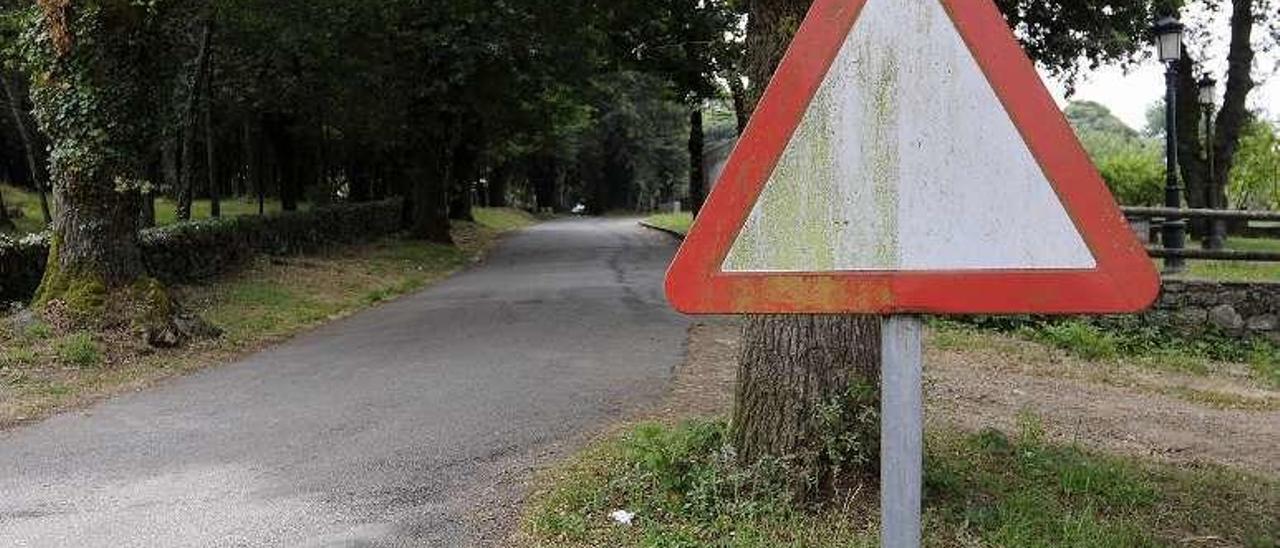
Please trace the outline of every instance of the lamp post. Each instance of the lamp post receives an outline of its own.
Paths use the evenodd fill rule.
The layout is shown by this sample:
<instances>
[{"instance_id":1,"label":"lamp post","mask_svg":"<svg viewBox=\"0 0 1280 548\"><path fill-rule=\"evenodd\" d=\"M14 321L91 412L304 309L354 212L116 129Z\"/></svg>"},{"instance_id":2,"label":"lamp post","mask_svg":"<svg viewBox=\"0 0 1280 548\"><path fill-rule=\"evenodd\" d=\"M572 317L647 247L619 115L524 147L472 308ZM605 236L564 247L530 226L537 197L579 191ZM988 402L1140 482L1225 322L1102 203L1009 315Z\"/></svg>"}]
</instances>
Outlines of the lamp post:
<instances>
[{"instance_id":1,"label":"lamp post","mask_svg":"<svg viewBox=\"0 0 1280 548\"><path fill-rule=\"evenodd\" d=\"M1213 120L1217 89L1217 81L1207 74L1198 81L1198 99L1204 113L1205 123L1205 145L1207 170L1206 181L1206 187L1208 194L1208 202L1211 208L1220 210L1226 209L1225 196L1217 186L1215 161L1216 127ZM1210 224L1206 247L1211 250L1220 250L1225 248L1225 239L1227 231L1226 221L1222 219L1213 219Z\"/></svg>"},{"instance_id":2,"label":"lamp post","mask_svg":"<svg viewBox=\"0 0 1280 548\"><path fill-rule=\"evenodd\" d=\"M1166 17L1157 21L1153 29L1156 39L1158 58L1166 64L1166 150L1167 164L1166 187L1166 207L1176 209L1182 208L1182 190L1178 174L1179 164L1177 153L1177 98L1178 64L1182 56L1182 42L1185 26L1173 17ZM1166 249L1176 250L1185 249L1187 223L1185 219L1165 219L1163 223L1163 244ZM1165 265L1166 273L1173 274L1182 272L1185 268L1185 260L1179 256L1166 259Z\"/></svg>"}]
</instances>

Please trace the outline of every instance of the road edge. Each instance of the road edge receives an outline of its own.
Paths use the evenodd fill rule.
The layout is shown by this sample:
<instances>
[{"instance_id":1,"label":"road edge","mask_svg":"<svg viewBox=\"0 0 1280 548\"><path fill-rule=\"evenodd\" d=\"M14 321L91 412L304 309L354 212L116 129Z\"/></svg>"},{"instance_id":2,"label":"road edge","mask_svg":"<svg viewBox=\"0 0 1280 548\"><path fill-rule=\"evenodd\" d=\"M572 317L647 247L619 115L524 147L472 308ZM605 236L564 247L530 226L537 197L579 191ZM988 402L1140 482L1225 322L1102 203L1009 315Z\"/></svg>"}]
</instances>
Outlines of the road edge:
<instances>
[{"instance_id":1,"label":"road edge","mask_svg":"<svg viewBox=\"0 0 1280 548\"><path fill-rule=\"evenodd\" d=\"M679 241L684 241L686 237L685 234L675 230L655 225L646 221L639 221L638 224L643 227L652 230L663 233Z\"/></svg>"}]
</instances>

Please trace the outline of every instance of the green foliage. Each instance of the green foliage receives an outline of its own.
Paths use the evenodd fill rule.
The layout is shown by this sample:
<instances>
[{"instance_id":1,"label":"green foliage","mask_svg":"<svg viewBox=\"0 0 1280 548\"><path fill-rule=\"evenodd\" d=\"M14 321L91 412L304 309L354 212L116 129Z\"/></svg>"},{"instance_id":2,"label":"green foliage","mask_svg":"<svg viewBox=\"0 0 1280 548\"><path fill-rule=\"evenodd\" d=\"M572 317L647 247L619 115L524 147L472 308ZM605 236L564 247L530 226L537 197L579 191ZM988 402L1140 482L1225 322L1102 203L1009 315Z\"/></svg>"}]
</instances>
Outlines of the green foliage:
<instances>
[{"instance_id":1,"label":"green foliage","mask_svg":"<svg viewBox=\"0 0 1280 548\"><path fill-rule=\"evenodd\" d=\"M507 208L477 208L472 211L476 221L480 225L501 232L510 231L530 226L536 222L535 218L526 212L520 210Z\"/></svg>"},{"instance_id":2,"label":"green foliage","mask_svg":"<svg viewBox=\"0 0 1280 548\"><path fill-rule=\"evenodd\" d=\"M854 538L852 523L823 524L791 501L787 464L769 459L747 469L736 465L733 450L726 446L727 425L721 422L691 422L674 429L655 424L641 425L623 436L588 451L549 492L542 495L527 520L527 527L540 538L558 545L585 546L611 545L634 546L708 546L731 538L731 546L757 547L776 546L844 546L834 540ZM633 528L610 525L607 516L614 509L626 509L639 515Z\"/></svg>"},{"instance_id":3,"label":"green foliage","mask_svg":"<svg viewBox=\"0 0 1280 548\"><path fill-rule=\"evenodd\" d=\"M314 251L337 244L362 242L392 234L400 230L401 200L390 200L262 216L229 217L170 225L142 231L141 238L144 260L152 276L167 283L183 282L207 279L239 268L259 254L287 255ZM37 234L16 242L0 237L0 300L24 301L31 296L39 283L49 251L49 237Z\"/></svg>"},{"instance_id":4,"label":"green foliage","mask_svg":"<svg viewBox=\"0 0 1280 548\"><path fill-rule=\"evenodd\" d=\"M1118 337L1090 324L1076 321L1043 324L1036 328L1028 329L1027 333L1037 340L1066 350L1086 360L1107 360L1116 358L1120 352L1120 344Z\"/></svg>"},{"instance_id":5,"label":"green foliage","mask_svg":"<svg viewBox=\"0 0 1280 548\"><path fill-rule=\"evenodd\" d=\"M1067 114L1083 144L1118 201L1123 205L1140 206L1157 206L1164 202L1164 175L1163 156L1158 143L1139 136L1138 132L1130 128L1117 119L1104 107L1095 103L1073 103L1067 107Z\"/></svg>"},{"instance_id":6,"label":"green foliage","mask_svg":"<svg viewBox=\"0 0 1280 548\"><path fill-rule=\"evenodd\" d=\"M163 102L159 92L169 73L165 57L153 54L167 47L164 25L168 17L176 15L173 2L144 2L92 1L78 3L74 9L60 2L38 2L25 12L26 31L20 43L25 61L33 76L31 89L35 118L50 142L49 167L52 180L63 185L73 182L100 187L106 191L144 188L145 184L145 161L160 120L155 114Z\"/></svg>"},{"instance_id":7,"label":"green foliage","mask_svg":"<svg viewBox=\"0 0 1280 548\"><path fill-rule=\"evenodd\" d=\"M1189 470L1100 454L1047 442L1036 417L1023 416L1016 439L992 429L972 436L938 432L928 438L926 462L926 546L975 545L1049 547L1123 547L1175 545L1187 535L1217 536L1234 545L1266 546L1275 539L1280 522L1280 486L1277 481L1204 466ZM532 497L523 528L540 546L629 546L840 547L877 545L875 491L836 507L816 508L795 504L789 497L784 463L767 462L751 469L738 468L725 444L723 423L692 422L673 428L648 423L597 444L547 476L548 483ZM617 508L638 514L631 528L611 523L607 515Z\"/></svg>"},{"instance_id":8,"label":"green foliage","mask_svg":"<svg viewBox=\"0 0 1280 548\"><path fill-rule=\"evenodd\" d=\"M1110 547L1167 546L1184 539L1181 533L1220 537L1248 546L1272 537L1278 524L1274 514L1280 499L1271 480L1245 479L1234 473L1208 468L1187 471L1120 458L1096 455L1076 447L1052 445L1043 439L1035 417L1023 416L1021 434L1015 441L992 429L971 437L937 436L931 439L926 479L931 518L936 527L958 531L957 537L975 537L990 545L1046 547Z\"/></svg>"},{"instance_id":9,"label":"green foliage","mask_svg":"<svg viewBox=\"0 0 1280 548\"><path fill-rule=\"evenodd\" d=\"M821 446L820 458L830 469L832 485L818 486L825 492L838 493L838 483L851 474L876 468L880 458L880 424L881 426L879 387L863 384L853 385L840 397L818 406L815 415L818 424Z\"/></svg>"},{"instance_id":10,"label":"green foliage","mask_svg":"<svg viewBox=\"0 0 1280 548\"><path fill-rule=\"evenodd\" d=\"M40 321L34 321L24 329L23 335L29 339L44 340L53 336L53 329L47 324Z\"/></svg>"},{"instance_id":11,"label":"green foliage","mask_svg":"<svg viewBox=\"0 0 1280 548\"><path fill-rule=\"evenodd\" d=\"M966 324L936 319L930 324L940 334L936 341L945 348L952 339L962 346L971 340L963 335L972 329L986 329L1017 334L1025 338L1058 348L1085 360L1106 361L1123 358L1136 359L1141 363L1193 373L1205 373L1208 369L1208 362L1221 362L1247 364L1252 368L1255 380L1273 386L1280 386L1280 347L1264 339L1242 340L1211 330L1195 335L1181 334L1168 325L1160 325L1135 317L1122 317L1099 319L1067 319L1020 317L986 321L975 319Z\"/></svg>"},{"instance_id":12,"label":"green foliage","mask_svg":"<svg viewBox=\"0 0 1280 548\"><path fill-rule=\"evenodd\" d=\"M1260 282L1273 282L1280 279L1280 263L1245 262L1231 261L1194 261L1189 264L1188 276L1195 278L1225 281ZM1266 239L1228 238L1227 249L1246 251L1273 251L1280 252L1280 240Z\"/></svg>"},{"instance_id":13,"label":"green foliage","mask_svg":"<svg viewBox=\"0 0 1280 548\"><path fill-rule=\"evenodd\" d=\"M1074 128L1079 132L1101 133L1127 139L1135 139L1139 137L1138 132L1128 126L1111 112L1109 108L1099 103L1090 101L1072 101L1064 110L1067 119Z\"/></svg>"},{"instance_id":14,"label":"green foliage","mask_svg":"<svg viewBox=\"0 0 1280 548\"><path fill-rule=\"evenodd\" d=\"M30 365L36 362L38 357L34 350L29 346L17 344L8 345L2 350L0 350L0 368L18 368Z\"/></svg>"},{"instance_id":15,"label":"green foliage","mask_svg":"<svg viewBox=\"0 0 1280 548\"><path fill-rule=\"evenodd\" d=\"M1274 210L1280 209L1280 129L1275 124L1262 120L1254 120L1247 127L1241 139L1235 165L1232 173L1229 191L1231 204L1242 209L1251 209Z\"/></svg>"},{"instance_id":16,"label":"green foliage","mask_svg":"<svg viewBox=\"0 0 1280 548\"><path fill-rule=\"evenodd\" d=\"M0 193L3 193L3 203L12 209L20 210L20 215L13 219L14 225L13 234L17 236L45 231L46 227L42 219L42 214L37 195L32 192L27 192L19 188L4 184L0 184ZM4 233L1 228L0 233Z\"/></svg>"},{"instance_id":17,"label":"green foliage","mask_svg":"<svg viewBox=\"0 0 1280 548\"><path fill-rule=\"evenodd\" d=\"M605 212L617 209L649 210L658 203L683 195L688 179L689 157L686 142L688 135L688 109L673 97L667 84L659 78L640 72L620 72L599 77L594 83L596 92L590 102L593 115L577 137L570 151L580 172L579 187L569 186L594 212Z\"/></svg>"},{"instance_id":18,"label":"green foliage","mask_svg":"<svg viewBox=\"0 0 1280 548\"><path fill-rule=\"evenodd\" d=\"M1159 206L1164 200L1165 171L1160 161L1160 157L1147 148L1136 146L1131 149L1097 159L1097 167L1118 201L1123 205L1136 206Z\"/></svg>"},{"instance_id":19,"label":"green foliage","mask_svg":"<svg viewBox=\"0 0 1280 548\"><path fill-rule=\"evenodd\" d=\"M671 214L659 214L648 217L645 222L651 225L681 234L687 234L692 225L694 219L692 213L675 213Z\"/></svg>"},{"instance_id":20,"label":"green foliage","mask_svg":"<svg viewBox=\"0 0 1280 548\"><path fill-rule=\"evenodd\" d=\"M96 367L102 363L102 349L91 333L85 332L78 332L65 337L55 343L55 351L59 360L66 364L82 368Z\"/></svg>"}]
</instances>

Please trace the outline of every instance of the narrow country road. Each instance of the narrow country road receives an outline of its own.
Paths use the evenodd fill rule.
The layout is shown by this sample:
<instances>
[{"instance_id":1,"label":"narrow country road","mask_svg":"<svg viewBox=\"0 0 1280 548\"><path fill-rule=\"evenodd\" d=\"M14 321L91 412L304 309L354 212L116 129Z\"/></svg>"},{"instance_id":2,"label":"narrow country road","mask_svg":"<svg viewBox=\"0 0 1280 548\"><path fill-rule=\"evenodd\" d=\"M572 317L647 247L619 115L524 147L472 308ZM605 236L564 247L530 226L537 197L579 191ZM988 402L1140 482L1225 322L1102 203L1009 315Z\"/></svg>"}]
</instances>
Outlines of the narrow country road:
<instances>
[{"instance_id":1,"label":"narrow country road","mask_svg":"<svg viewBox=\"0 0 1280 548\"><path fill-rule=\"evenodd\" d=\"M510 236L484 264L419 294L333 324L253 357L27 427L0 433L0 546L466 546L478 543L486 517L476 504L498 505L492 518L514 523L520 509L506 506L520 487L510 470L525 469L558 445L660 396L684 351L687 321L667 309L661 290L662 274L676 246L668 237L642 230L633 220L566 220L547 223Z\"/></svg>"}]
</instances>

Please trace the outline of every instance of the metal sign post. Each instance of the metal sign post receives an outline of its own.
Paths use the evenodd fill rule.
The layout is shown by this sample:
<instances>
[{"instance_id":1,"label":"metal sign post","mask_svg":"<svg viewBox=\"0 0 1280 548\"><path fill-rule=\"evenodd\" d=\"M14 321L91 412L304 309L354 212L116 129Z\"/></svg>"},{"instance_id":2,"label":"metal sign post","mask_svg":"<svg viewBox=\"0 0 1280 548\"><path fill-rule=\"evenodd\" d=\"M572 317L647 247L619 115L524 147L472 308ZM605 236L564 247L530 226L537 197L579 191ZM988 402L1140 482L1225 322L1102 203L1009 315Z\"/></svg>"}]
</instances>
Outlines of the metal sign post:
<instances>
[{"instance_id":1,"label":"metal sign post","mask_svg":"<svg viewBox=\"0 0 1280 548\"><path fill-rule=\"evenodd\" d=\"M923 487L923 397L922 322L917 316L889 316L882 321L881 501L882 543L883 548L918 548L921 544L921 522Z\"/></svg>"}]
</instances>

